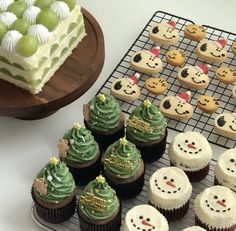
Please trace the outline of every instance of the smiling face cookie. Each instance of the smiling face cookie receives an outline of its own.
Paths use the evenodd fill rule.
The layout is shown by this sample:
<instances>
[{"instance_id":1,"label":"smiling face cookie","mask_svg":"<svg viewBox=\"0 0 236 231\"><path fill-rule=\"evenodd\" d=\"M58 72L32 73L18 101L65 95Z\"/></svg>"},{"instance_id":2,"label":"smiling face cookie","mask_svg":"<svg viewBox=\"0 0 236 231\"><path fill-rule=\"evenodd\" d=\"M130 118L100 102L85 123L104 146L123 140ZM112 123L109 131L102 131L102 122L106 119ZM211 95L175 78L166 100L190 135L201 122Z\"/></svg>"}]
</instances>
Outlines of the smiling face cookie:
<instances>
[{"instance_id":1,"label":"smiling face cookie","mask_svg":"<svg viewBox=\"0 0 236 231\"><path fill-rule=\"evenodd\" d=\"M206 95L202 95L198 97L197 102L197 106L198 108L206 113L211 114L215 112L219 109L220 104L219 104L218 100L211 96Z\"/></svg>"},{"instance_id":2,"label":"smiling face cookie","mask_svg":"<svg viewBox=\"0 0 236 231\"><path fill-rule=\"evenodd\" d=\"M140 92L140 88L137 84L138 80L140 76L137 72L134 76L130 76L129 78L119 78L113 81L110 88L111 92L112 95L117 98L122 100L126 100L131 101L135 100L139 98L141 93Z\"/></svg>"},{"instance_id":3,"label":"smiling face cookie","mask_svg":"<svg viewBox=\"0 0 236 231\"><path fill-rule=\"evenodd\" d=\"M198 41L202 40L205 36L206 34L206 30L202 25L190 24L186 26L184 32L184 36L189 39L194 41Z\"/></svg>"},{"instance_id":4,"label":"smiling face cookie","mask_svg":"<svg viewBox=\"0 0 236 231\"><path fill-rule=\"evenodd\" d=\"M226 84L230 84L236 82L236 69L233 69L229 67L220 67L216 69L216 76L218 80Z\"/></svg>"},{"instance_id":5,"label":"smiling face cookie","mask_svg":"<svg viewBox=\"0 0 236 231\"><path fill-rule=\"evenodd\" d=\"M232 46L231 49L232 52L235 56L236 54L236 41L235 41Z\"/></svg>"},{"instance_id":6,"label":"smiling face cookie","mask_svg":"<svg viewBox=\"0 0 236 231\"><path fill-rule=\"evenodd\" d=\"M138 51L134 53L131 59L131 67L135 70L144 73L148 74L152 74L157 73L161 71L163 66L162 63L161 59L158 58L159 54L159 47L155 47L157 48L153 48L150 50L144 50Z\"/></svg>"},{"instance_id":7,"label":"smiling face cookie","mask_svg":"<svg viewBox=\"0 0 236 231\"><path fill-rule=\"evenodd\" d=\"M211 66L209 65L204 64L200 64L197 66L186 66L180 69L178 72L177 79L178 77L179 82L186 86L190 88L198 89L202 89L206 88L209 84L209 78L207 74L208 71Z\"/></svg>"},{"instance_id":8,"label":"smiling face cookie","mask_svg":"<svg viewBox=\"0 0 236 231\"><path fill-rule=\"evenodd\" d=\"M123 231L168 231L169 229L167 221L163 215L150 205L139 205L132 208L132 209L127 212L122 230Z\"/></svg>"},{"instance_id":9,"label":"smiling face cookie","mask_svg":"<svg viewBox=\"0 0 236 231\"><path fill-rule=\"evenodd\" d=\"M166 91L167 87L167 83L165 79L153 77L148 78L145 82L145 87L148 92L159 95L163 94Z\"/></svg>"},{"instance_id":10,"label":"smiling face cookie","mask_svg":"<svg viewBox=\"0 0 236 231\"><path fill-rule=\"evenodd\" d=\"M232 139L236 139L236 113L221 113L223 114L219 114L215 119L214 124L214 128L216 132L217 133L224 136Z\"/></svg>"},{"instance_id":11,"label":"smiling face cookie","mask_svg":"<svg viewBox=\"0 0 236 231\"><path fill-rule=\"evenodd\" d=\"M172 45L178 42L179 38L179 34L177 30L175 28L176 24L174 21L170 21L167 23L158 23L150 29L149 33L150 39L154 41L155 42L166 45Z\"/></svg>"},{"instance_id":12,"label":"smiling face cookie","mask_svg":"<svg viewBox=\"0 0 236 231\"><path fill-rule=\"evenodd\" d=\"M228 188L221 186L213 186L206 189L197 196L194 202L194 208L196 216L200 221L206 224L210 227L214 227L219 230L235 230L230 228L236 224L235 213L236 215L236 206L235 208L236 200L236 194Z\"/></svg>"},{"instance_id":13,"label":"smiling face cookie","mask_svg":"<svg viewBox=\"0 0 236 231\"><path fill-rule=\"evenodd\" d=\"M175 50L169 50L166 54L166 59L168 63L174 66L179 67L180 67L184 64L186 59L186 55L182 51L174 49Z\"/></svg>"},{"instance_id":14,"label":"smiling face cookie","mask_svg":"<svg viewBox=\"0 0 236 231\"><path fill-rule=\"evenodd\" d=\"M227 40L226 39L222 39L215 41L208 40L202 39L198 44L196 49L196 53L199 58L205 61L217 63L221 63L226 60L227 56L227 52L224 48L226 44Z\"/></svg>"},{"instance_id":15,"label":"smiling face cookie","mask_svg":"<svg viewBox=\"0 0 236 231\"><path fill-rule=\"evenodd\" d=\"M190 95L191 95L188 91L187 93L183 93L179 94L176 96L168 96L163 98L160 103L160 109L167 117L172 118L178 120L186 120L191 118L193 114L193 106L188 103Z\"/></svg>"},{"instance_id":16,"label":"smiling face cookie","mask_svg":"<svg viewBox=\"0 0 236 231\"><path fill-rule=\"evenodd\" d=\"M229 188L236 192L236 149L234 148L235 149L230 149L226 151L220 156L215 168L215 176L219 184Z\"/></svg>"}]
</instances>

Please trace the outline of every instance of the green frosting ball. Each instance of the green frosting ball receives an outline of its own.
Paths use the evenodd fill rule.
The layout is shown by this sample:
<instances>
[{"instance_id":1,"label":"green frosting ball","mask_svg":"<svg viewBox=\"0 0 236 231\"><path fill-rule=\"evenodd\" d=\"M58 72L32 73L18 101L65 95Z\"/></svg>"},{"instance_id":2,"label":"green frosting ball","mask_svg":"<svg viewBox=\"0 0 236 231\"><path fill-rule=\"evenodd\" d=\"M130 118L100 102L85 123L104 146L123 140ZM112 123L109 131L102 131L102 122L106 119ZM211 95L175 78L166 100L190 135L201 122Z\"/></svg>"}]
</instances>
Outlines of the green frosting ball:
<instances>
[{"instance_id":1,"label":"green frosting ball","mask_svg":"<svg viewBox=\"0 0 236 231\"><path fill-rule=\"evenodd\" d=\"M26 3L22 1L17 1L13 2L13 3L9 5L8 10L8 11L13 13L15 14L17 18L21 18L23 15L23 14L27 7Z\"/></svg>"},{"instance_id":2,"label":"green frosting ball","mask_svg":"<svg viewBox=\"0 0 236 231\"><path fill-rule=\"evenodd\" d=\"M115 128L118 126L120 120L121 110L119 105L113 96L106 94L100 94L95 97L88 103L90 108L88 124L92 129L96 129L96 130L105 132Z\"/></svg>"},{"instance_id":3,"label":"green frosting ball","mask_svg":"<svg viewBox=\"0 0 236 231\"><path fill-rule=\"evenodd\" d=\"M27 34L28 30L28 29L30 26L30 22L25 19L21 18L19 19L18 19L12 24L11 28L12 30L16 30L22 34L24 35Z\"/></svg>"},{"instance_id":4,"label":"green frosting ball","mask_svg":"<svg viewBox=\"0 0 236 231\"><path fill-rule=\"evenodd\" d=\"M70 11L74 9L72 8L74 8L76 4L76 0L59 0L65 2L68 6L70 10Z\"/></svg>"},{"instance_id":5,"label":"green frosting ball","mask_svg":"<svg viewBox=\"0 0 236 231\"><path fill-rule=\"evenodd\" d=\"M20 38L22 39L19 39L16 45L16 49L19 54L25 57L27 57L31 56L37 51L38 47L38 40L34 37L30 35L25 35Z\"/></svg>"},{"instance_id":6,"label":"green frosting ball","mask_svg":"<svg viewBox=\"0 0 236 231\"><path fill-rule=\"evenodd\" d=\"M34 5L42 9L44 9L50 7L50 6L53 2L53 0L36 0Z\"/></svg>"},{"instance_id":7,"label":"green frosting ball","mask_svg":"<svg viewBox=\"0 0 236 231\"><path fill-rule=\"evenodd\" d=\"M120 178L128 178L134 176L139 169L140 169L141 163L141 157L140 152L135 146L135 145L128 141L124 138L122 138L118 141L117 141L108 147L106 151L103 155L102 160L104 166L105 172L112 176Z\"/></svg>"},{"instance_id":8,"label":"green frosting ball","mask_svg":"<svg viewBox=\"0 0 236 231\"><path fill-rule=\"evenodd\" d=\"M45 9L41 11L38 15L36 20L37 24L41 24L45 26L50 31L54 30L54 29L57 25L59 21L59 17L56 12L51 9L47 8L49 9Z\"/></svg>"},{"instance_id":9,"label":"green frosting ball","mask_svg":"<svg viewBox=\"0 0 236 231\"><path fill-rule=\"evenodd\" d=\"M128 136L133 138L136 140L143 142L148 142L156 140L162 139L165 134L166 130L167 123L165 118L164 116L158 107L152 104L147 100L145 100L142 104L134 109L131 114L127 122L127 133L130 135Z\"/></svg>"},{"instance_id":10,"label":"green frosting ball","mask_svg":"<svg viewBox=\"0 0 236 231\"><path fill-rule=\"evenodd\" d=\"M97 156L98 150L98 145L91 133L90 131L84 128L76 128L74 127L68 131L64 136L63 138L67 140L68 141L69 149L67 152L66 160L70 160L76 162L82 163L93 159Z\"/></svg>"},{"instance_id":11,"label":"green frosting ball","mask_svg":"<svg viewBox=\"0 0 236 231\"><path fill-rule=\"evenodd\" d=\"M97 180L92 181L87 185L82 194L79 200L79 207L81 212L88 218L92 220L101 220L106 219L110 217L115 213L116 213L119 208L120 204L115 192L108 184L105 180L105 178L101 176L100 176L95 179Z\"/></svg>"},{"instance_id":12,"label":"green frosting ball","mask_svg":"<svg viewBox=\"0 0 236 231\"><path fill-rule=\"evenodd\" d=\"M65 163L58 161L60 162L54 163L49 162L38 174L35 181L34 186L35 190L41 198L48 202L57 203L61 202L62 201L66 198L71 195L71 194L75 189L75 183L73 177ZM39 191L37 191L36 183L38 179L43 179L47 186L47 193L46 195L42 195Z\"/></svg>"},{"instance_id":13,"label":"green frosting ball","mask_svg":"<svg viewBox=\"0 0 236 231\"><path fill-rule=\"evenodd\" d=\"M0 42L7 31L7 28L4 23L0 21Z\"/></svg>"}]
</instances>

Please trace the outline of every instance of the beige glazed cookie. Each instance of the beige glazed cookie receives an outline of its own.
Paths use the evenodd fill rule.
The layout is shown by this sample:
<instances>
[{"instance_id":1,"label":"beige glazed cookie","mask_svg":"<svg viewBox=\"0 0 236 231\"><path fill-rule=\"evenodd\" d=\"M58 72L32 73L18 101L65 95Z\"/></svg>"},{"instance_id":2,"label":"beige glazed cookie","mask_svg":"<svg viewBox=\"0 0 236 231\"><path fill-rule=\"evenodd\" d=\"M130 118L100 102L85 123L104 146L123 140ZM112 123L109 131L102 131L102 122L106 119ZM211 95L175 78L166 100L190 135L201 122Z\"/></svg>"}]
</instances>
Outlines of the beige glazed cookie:
<instances>
[{"instance_id":1,"label":"beige glazed cookie","mask_svg":"<svg viewBox=\"0 0 236 231\"><path fill-rule=\"evenodd\" d=\"M166 90L167 88L167 84L166 80L162 78L151 77L149 78L145 81L145 87L147 91L154 94L159 95L163 94Z\"/></svg>"},{"instance_id":2,"label":"beige glazed cookie","mask_svg":"<svg viewBox=\"0 0 236 231\"><path fill-rule=\"evenodd\" d=\"M201 25L194 24L190 24L186 26L184 32L184 36L189 39L195 41L199 41L203 39L205 37L206 33L206 29Z\"/></svg>"},{"instance_id":3,"label":"beige glazed cookie","mask_svg":"<svg viewBox=\"0 0 236 231\"><path fill-rule=\"evenodd\" d=\"M215 118L214 124L214 128L216 132L217 133L224 136L232 139L236 139L236 112L232 113L226 113L228 112L220 114Z\"/></svg>"},{"instance_id":4,"label":"beige glazed cookie","mask_svg":"<svg viewBox=\"0 0 236 231\"><path fill-rule=\"evenodd\" d=\"M224 48L228 40L223 38L216 41L213 41L204 39L199 42L196 49L196 53L199 58L205 61L216 63L221 63L226 60L227 56L228 55L226 50Z\"/></svg>"},{"instance_id":5,"label":"beige glazed cookie","mask_svg":"<svg viewBox=\"0 0 236 231\"><path fill-rule=\"evenodd\" d=\"M198 89L202 89L206 88L209 84L209 78L207 74L209 69L212 66L204 64L200 64L197 66L186 66L182 68L178 71L177 77L179 82L184 85L190 88Z\"/></svg>"},{"instance_id":6,"label":"beige glazed cookie","mask_svg":"<svg viewBox=\"0 0 236 231\"><path fill-rule=\"evenodd\" d=\"M179 38L179 32L175 29L176 25L176 22L172 21L170 21L166 23L158 23L151 28L149 32L150 39L155 42L166 45L172 45L178 42Z\"/></svg>"},{"instance_id":7,"label":"beige glazed cookie","mask_svg":"<svg viewBox=\"0 0 236 231\"><path fill-rule=\"evenodd\" d=\"M179 50L173 49L174 50L169 50L166 54L166 59L169 64L177 67L181 67L185 62L186 58L186 56L184 52Z\"/></svg>"},{"instance_id":8,"label":"beige glazed cookie","mask_svg":"<svg viewBox=\"0 0 236 231\"><path fill-rule=\"evenodd\" d=\"M232 94L234 99L236 100L236 84L235 84L232 90Z\"/></svg>"},{"instance_id":9,"label":"beige glazed cookie","mask_svg":"<svg viewBox=\"0 0 236 231\"><path fill-rule=\"evenodd\" d=\"M156 47L149 50L143 50L135 52L131 58L131 66L134 70L147 74L152 74L157 73L161 71L163 66L162 62L160 58L158 58L159 54L159 47Z\"/></svg>"},{"instance_id":10,"label":"beige glazed cookie","mask_svg":"<svg viewBox=\"0 0 236 231\"><path fill-rule=\"evenodd\" d=\"M193 106L188 103L191 95L191 92L188 91L188 92L181 93L176 95L177 96L168 96L163 98L160 103L160 109L167 117L172 118L178 120L187 120L191 118L193 114Z\"/></svg>"},{"instance_id":11,"label":"beige glazed cookie","mask_svg":"<svg viewBox=\"0 0 236 231\"><path fill-rule=\"evenodd\" d=\"M235 41L232 46L231 49L232 52L235 56L236 54L236 41Z\"/></svg>"},{"instance_id":12,"label":"beige glazed cookie","mask_svg":"<svg viewBox=\"0 0 236 231\"><path fill-rule=\"evenodd\" d=\"M233 69L229 67L220 67L216 69L216 76L218 80L226 84L230 84L236 82L236 69Z\"/></svg>"},{"instance_id":13,"label":"beige glazed cookie","mask_svg":"<svg viewBox=\"0 0 236 231\"><path fill-rule=\"evenodd\" d=\"M140 77L140 76L137 72L134 76L119 78L113 81L110 87L111 93L113 96L119 99L124 100L131 101L135 100L139 98L141 93L140 92L140 88L137 84L138 80Z\"/></svg>"},{"instance_id":14,"label":"beige glazed cookie","mask_svg":"<svg viewBox=\"0 0 236 231\"><path fill-rule=\"evenodd\" d=\"M197 106L198 108L206 113L211 114L217 111L218 110L220 105L219 104L218 100L211 96L206 95L202 95L198 97L197 102Z\"/></svg>"}]
</instances>

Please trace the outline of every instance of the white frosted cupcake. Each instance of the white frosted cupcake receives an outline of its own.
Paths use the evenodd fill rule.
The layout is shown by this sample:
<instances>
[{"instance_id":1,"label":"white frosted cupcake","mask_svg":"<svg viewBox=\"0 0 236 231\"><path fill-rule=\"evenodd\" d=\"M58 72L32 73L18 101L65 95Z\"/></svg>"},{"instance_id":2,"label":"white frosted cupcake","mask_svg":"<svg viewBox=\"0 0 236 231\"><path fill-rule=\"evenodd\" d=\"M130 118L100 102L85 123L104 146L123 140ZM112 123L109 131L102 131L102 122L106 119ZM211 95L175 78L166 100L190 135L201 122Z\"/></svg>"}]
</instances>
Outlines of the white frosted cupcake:
<instances>
[{"instance_id":1,"label":"white frosted cupcake","mask_svg":"<svg viewBox=\"0 0 236 231\"><path fill-rule=\"evenodd\" d=\"M198 226L191 226L193 227L189 227L183 230L184 231L206 231L206 230Z\"/></svg>"},{"instance_id":2,"label":"white frosted cupcake","mask_svg":"<svg viewBox=\"0 0 236 231\"><path fill-rule=\"evenodd\" d=\"M209 231L235 231L236 227L236 194L231 190L223 186L213 186L206 189L197 196L194 202L195 219L195 223L203 228L207 229Z\"/></svg>"},{"instance_id":3,"label":"white frosted cupcake","mask_svg":"<svg viewBox=\"0 0 236 231\"><path fill-rule=\"evenodd\" d=\"M138 230L143 231L168 231L169 229L168 223L165 217L153 207L149 205L139 205L134 207L130 210L126 214L124 223L122 229L122 231L134 231Z\"/></svg>"},{"instance_id":4,"label":"white frosted cupcake","mask_svg":"<svg viewBox=\"0 0 236 231\"><path fill-rule=\"evenodd\" d=\"M189 131L188 132L180 133L174 137L174 141L170 144L168 152L171 164L177 167L182 169L187 175L191 182L197 182L201 180L207 176L209 172L210 161L212 157L212 150L210 145L206 138L201 134L197 132Z\"/></svg>"},{"instance_id":5,"label":"white frosted cupcake","mask_svg":"<svg viewBox=\"0 0 236 231\"><path fill-rule=\"evenodd\" d=\"M215 184L218 185L218 184L229 188L236 192L236 149L234 148L235 149L230 149L226 151L220 156L218 161L215 167Z\"/></svg>"},{"instance_id":6,"label":"white frosted cupcake","mask_svg":"<svg viewBox=\"0 0 236 231\"><path fill-rule=\"evenodd\" d=\"M174 221L179 219L183 217L187 213L189 206L189 202L192 192L192 186L189 180L184 171L176 167L166 167L158 170L152 175L149 182L148 193L149 203L156 208L165 216L168 221Z\"/></svg>"}]
</instances>

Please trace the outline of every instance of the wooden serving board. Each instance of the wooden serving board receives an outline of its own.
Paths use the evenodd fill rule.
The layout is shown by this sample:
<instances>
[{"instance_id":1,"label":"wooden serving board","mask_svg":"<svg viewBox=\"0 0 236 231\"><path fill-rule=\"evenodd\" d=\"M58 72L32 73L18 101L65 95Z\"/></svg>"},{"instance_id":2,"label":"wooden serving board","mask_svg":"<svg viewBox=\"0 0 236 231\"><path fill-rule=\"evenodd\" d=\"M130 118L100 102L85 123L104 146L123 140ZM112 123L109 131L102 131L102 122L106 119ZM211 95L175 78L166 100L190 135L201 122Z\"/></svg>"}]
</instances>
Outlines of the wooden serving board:
<instances>
[{"instance_id":1,"label":"wooden serving board","mask_svg":"<svg viewBox=\"0 0 236 231\"><path fill-rule=\"evenodd\" d=\"M26 91L0 79L0 116L16 117L22 119L38 119L46 117L77 99L89 89L97 79L103 67L105 55L104 40L102 31L98 23L90 13L84 9L82 11L84 17L87 36L82 41L73 51L73 52L51 79L43 88L42 92L36 95L33 95Z\"/></svg>"}]
</instances>

